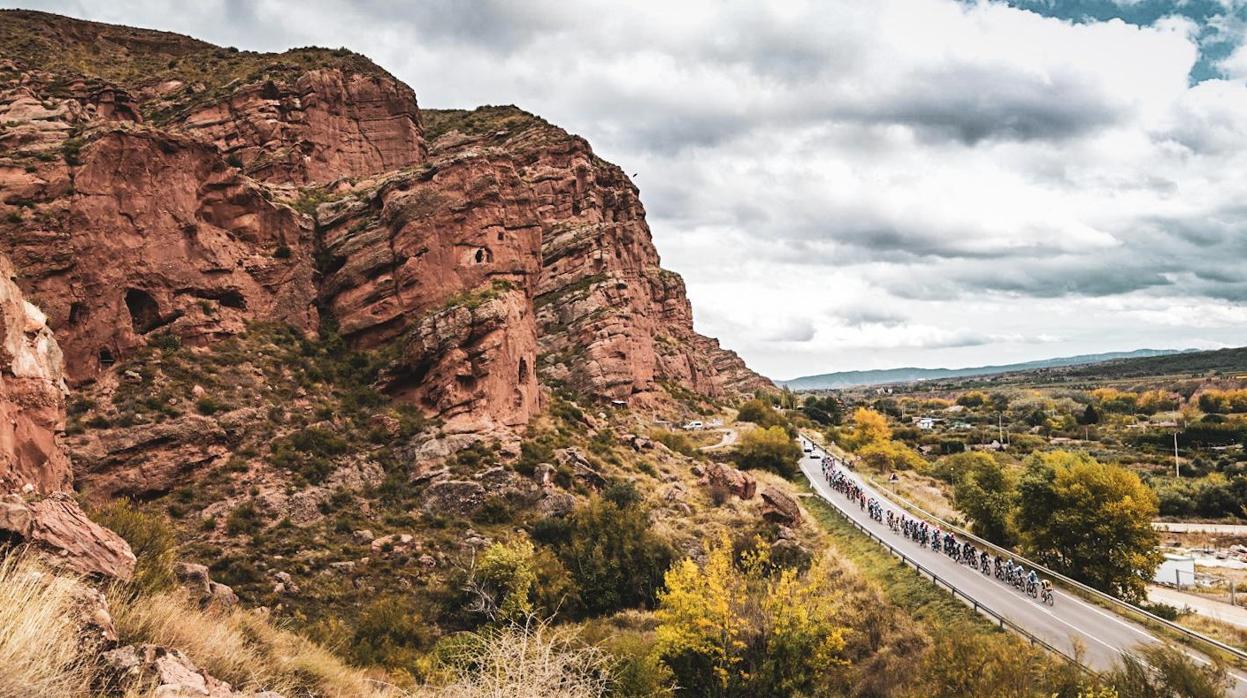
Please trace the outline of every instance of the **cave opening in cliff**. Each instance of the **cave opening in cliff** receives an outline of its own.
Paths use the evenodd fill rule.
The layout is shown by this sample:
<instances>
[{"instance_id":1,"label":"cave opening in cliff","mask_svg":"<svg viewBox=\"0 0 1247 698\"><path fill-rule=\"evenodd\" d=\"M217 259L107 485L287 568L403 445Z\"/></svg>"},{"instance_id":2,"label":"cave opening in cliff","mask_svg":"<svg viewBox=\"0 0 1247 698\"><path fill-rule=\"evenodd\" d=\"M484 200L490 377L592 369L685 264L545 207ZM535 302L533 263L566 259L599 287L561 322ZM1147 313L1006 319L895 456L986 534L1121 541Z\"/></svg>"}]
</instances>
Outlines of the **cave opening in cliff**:
<instances>
[{"instance_id":1,"label":"cave opening in cliff","mask_svg":"<svg viewBox=\"0 0 1247 698\"><path fill-rule=\"evenodd\" d=\"M115 357L109 348L100 348L97 355L101 367L108 367L114 365L116 361Z\"/></svg>"},{"instance_id":2,"label":"cave opening in cliff","mask_svg":"<svg viewBox=\"0 0 1247 698\"><path fill-rule=\"evenodd\" d=\"M86 312L86 308L84 304L80 302L73 302L70 307L68 321L70 326L76 326L84 319Z\"/></svg>"},{"instance_id":3,"label":"cave opening in cliff","mask_svg":"<svg viewBox=\"0 0 1247 698\"><path fill-rule=\"evenodd\" d=\"M475 261L477 264L488 263L493 263L493 252L487 247L478 248L475 254Z\"/></svg>"},{"instance_id":4,"label":"cave opening in cliff","mask_svg":"<svg viewBox=\"0 0 1247 698\"><path fill-rule=\"evenodd\" d=\"M148 293L139 289L127 289L125 296L125 303L129 312L134 331L138 334L144 334L159 326L161 322L159 307L155 299Z\"/></svg>"},{"instance_id":5,"label":"cave opening in cliff","mask_svg":"<svg viewBox=\"0 0 1247 698\"><path fill-rule=\"evenodd\" d=\"M245 310L247 307L246 301L242 293L237 290L231 289L223 292L218 295L217 300L222 306L236 309Z\"/></svg>"},{"instance_id":6,"label":"cave opening in cliff","mask_svg":"<svg viewBox=\"0 0 1247 698\"><path fill-rule=\"evenodd\" d=\"M518 368L518 381L521 383L525 383L528 378L528 364L526 358L520 358Z\"/></svg>"}]
</instances>

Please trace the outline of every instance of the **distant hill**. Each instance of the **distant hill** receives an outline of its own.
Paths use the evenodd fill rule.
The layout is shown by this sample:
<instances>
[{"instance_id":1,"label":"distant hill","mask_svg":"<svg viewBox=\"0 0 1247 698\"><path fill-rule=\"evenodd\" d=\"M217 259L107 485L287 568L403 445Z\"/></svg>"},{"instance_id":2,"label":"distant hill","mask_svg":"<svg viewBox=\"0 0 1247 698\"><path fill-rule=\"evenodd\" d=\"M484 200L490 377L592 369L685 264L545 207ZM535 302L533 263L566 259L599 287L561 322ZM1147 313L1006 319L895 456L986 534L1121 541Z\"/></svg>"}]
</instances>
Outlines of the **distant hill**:
<instances>
[{"instance_id":1,"label":"distant hill","mask_svg":"<svg viewBox=\"0 0 1247 698\"><path fill-rule=\"evenodd\" d=\"M1113 352L1063 357L1010 364L981 366L955 369L906 367L902 368L838 372L801 377L786 381L776 381L780 386L795 390L819 390L902 383L926 380L992 375L1042 369L1096 364L1114 361L1172 356L1180 354L1217 352L1200 352L1194 349L1178 350L1140 349L1128 352Z\"/></svg>"}]
</instances>

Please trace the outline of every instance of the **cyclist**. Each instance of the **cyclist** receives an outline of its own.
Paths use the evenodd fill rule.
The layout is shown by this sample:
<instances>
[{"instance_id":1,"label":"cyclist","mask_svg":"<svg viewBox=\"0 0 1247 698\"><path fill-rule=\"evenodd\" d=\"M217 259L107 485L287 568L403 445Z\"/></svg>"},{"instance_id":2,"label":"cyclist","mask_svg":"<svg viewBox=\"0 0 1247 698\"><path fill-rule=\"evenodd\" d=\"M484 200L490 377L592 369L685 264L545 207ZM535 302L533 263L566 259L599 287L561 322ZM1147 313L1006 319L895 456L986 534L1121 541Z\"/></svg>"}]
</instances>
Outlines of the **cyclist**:
<instances>
[{"instance_id":1,"label":"cyclist","mask_svg":"<svg viewBox=\"0 0 1247 698\"><path fill-rule=\"evenodd\" d=\"M1051 605L1054 601L1053 589L1050 581L1044 578L1041 582L1041 599L1045 602Z\"/></svg>"}]
</instances>

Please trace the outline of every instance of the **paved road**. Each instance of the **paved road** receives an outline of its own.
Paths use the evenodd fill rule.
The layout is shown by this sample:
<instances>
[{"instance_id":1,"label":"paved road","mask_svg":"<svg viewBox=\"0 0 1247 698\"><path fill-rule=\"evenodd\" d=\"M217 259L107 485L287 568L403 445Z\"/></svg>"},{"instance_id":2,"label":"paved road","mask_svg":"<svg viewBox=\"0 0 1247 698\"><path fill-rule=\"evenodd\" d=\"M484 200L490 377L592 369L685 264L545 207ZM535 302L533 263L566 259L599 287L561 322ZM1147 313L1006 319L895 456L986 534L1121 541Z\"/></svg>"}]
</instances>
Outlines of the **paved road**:
<instances>
[{"instance_id":1,"label":"paved road","mask_svg":"<svg viewBox=\"0 0 1247 698\"><path fill-rule=\"evenodd\" d=\"M1148 590L1149 601L1169 604L1178 608L1187 607L1197 614L1202 615L1245 628L1247 628L1247 608L1193 594L1186 593L1157 585L1149 585Z\"/></svg>"},{"instance_id":2,"label":"paved road","mask_svg":"<svg viewBox=\"0 0 1247 698\"><path fill-rule=\"evenodd\" d=\"M1247 525L1241 524L1229 524L1186 522L1175 522L1153 521L1152 526L1158 530L1179 533L1195 532L1240 535L1247 535Z\"/></svg>"},{"instance_id":3,"label":"paved road","mask_svg":"<svg viewBox=\"0 0 1247 698\"><path fill-rule=\"evenodd\" d=\"M708 451L721 449L733 445L738 439L738 431L734 428L725 428L721 430L722 436L720 441L714 444L701 447L701 451Z\"/></svg>"},{"instance_id":4,"label":"paved road","mask_svg":"<svg viewBox=\"0 0 1247 698\"><path fill-rule=\"evenodd\" d=\"M1048 607L1002 583L929 548L925 548L893 532L883 523L873 521L865 511L829 486L822 476L821 458L827 453L820 447L802 436L802 446L815 451L802 459L801 467L819 495L884 540L888 540L907 555L986 607L1022 627L1062 651L1072 653L1076 645L1082 646L1085 663L1098 670L1109 669L1119 660L1121 653L1142 644L1157 643L1157 639L1141 627L1057 589L1054 606ZM882 502L885 508L899 515L903 512L850 471L840 468L871 496ZM1247 678L1241 671L1231 670L1231 695L1247 697ZM1190 652L1199 662L1208 662L1206 658Z\"/></svg>"}]
</instances>

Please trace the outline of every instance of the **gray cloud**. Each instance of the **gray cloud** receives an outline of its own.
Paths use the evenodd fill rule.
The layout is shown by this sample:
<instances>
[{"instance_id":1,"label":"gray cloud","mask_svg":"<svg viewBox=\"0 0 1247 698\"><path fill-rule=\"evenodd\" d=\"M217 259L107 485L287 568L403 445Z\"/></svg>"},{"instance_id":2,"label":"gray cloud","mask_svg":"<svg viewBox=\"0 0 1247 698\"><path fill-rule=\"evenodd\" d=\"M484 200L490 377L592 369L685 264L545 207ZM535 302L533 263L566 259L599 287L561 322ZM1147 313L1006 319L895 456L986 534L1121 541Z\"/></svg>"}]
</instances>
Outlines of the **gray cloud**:
<instances>
[{"instance_id":1,"label":"gray cloud","mask_svg":"<svg viewBox=\"0 0 1247 698\"><path fill-rule=\"evenodd\" d=\"M986 363L1037 356L1000 354L1031 343L1026 337L1066 336L1070 352L1186 344L1196 331L1179 323L1200 312L1199 336L1211 343L1247 342L1240 317L1224 308L1247 301L1247 212L1241 184L1247 177L1247 85L1242 80L1187 83L1198 47L1182 31L1115 23L1068 23L992 2L941 0L846 0L804 5L639 2L633 3L478 0L396 3L385 0L215 0L193 5L155 0L26 0L24 6L183 32L246 49L277 50L307 44L346 46L369 56L414 87L424 107L515 103L591 140L599 154L640 175L638 183L664 262L687 278L699 325L777 376L795 374L788 362L808 362L810 370L873 363ZM1124 317L1111 306L1128 303L1181 310ZM1204 31L1241 40L1220 21Z\"/></svg>"}]
</instances>

